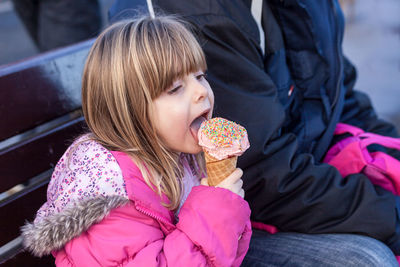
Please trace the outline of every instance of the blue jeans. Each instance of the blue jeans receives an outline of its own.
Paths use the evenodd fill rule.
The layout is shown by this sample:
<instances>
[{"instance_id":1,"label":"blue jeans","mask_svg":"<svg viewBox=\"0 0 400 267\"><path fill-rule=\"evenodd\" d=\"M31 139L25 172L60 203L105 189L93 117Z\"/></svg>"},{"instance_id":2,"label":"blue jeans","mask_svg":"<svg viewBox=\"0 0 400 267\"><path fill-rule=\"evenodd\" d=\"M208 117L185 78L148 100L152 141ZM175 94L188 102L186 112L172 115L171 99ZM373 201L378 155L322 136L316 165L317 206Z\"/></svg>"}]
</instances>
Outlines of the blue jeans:
<instances>
[{"instance_id":1,"label":"blue jeans","mask_svg":"<svg viewBox=\"0 0 400 267\"><path fill-rule=\"evenodd\" d=\"M264 231L254 230L249 250L241 266L245 267L250 266L302 266L330 266L328 267L337 266L375 266L380 267L399 266L394 255L388 247L379 241L365 236L349 234L321 234L315 235L295 233L279 233L272 235Z\"/></svg>"}]
</instances>

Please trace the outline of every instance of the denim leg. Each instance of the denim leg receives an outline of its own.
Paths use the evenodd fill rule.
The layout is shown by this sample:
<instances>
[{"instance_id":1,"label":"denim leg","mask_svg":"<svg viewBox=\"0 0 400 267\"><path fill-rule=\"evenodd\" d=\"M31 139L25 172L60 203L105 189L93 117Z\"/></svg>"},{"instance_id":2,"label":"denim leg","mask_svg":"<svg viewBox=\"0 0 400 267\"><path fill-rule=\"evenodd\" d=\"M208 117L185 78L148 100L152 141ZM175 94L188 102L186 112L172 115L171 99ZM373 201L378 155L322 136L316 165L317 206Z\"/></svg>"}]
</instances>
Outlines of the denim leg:
<instances>
[{"instance_id":1,"label":"denim leg","mask_svg":"<svg viewBox=\"0 0 400 267\"><path fill-rule=\"evenodd\" d=\"M373 266L382 267L399 266L396 259L390 249L380 241L364 236L349 234L320 234L316 235L295 233L283 233L271 234L254 229L249 250L241 266L247 267L248 266L313 266Z\"/></svg>"}]
</instances>

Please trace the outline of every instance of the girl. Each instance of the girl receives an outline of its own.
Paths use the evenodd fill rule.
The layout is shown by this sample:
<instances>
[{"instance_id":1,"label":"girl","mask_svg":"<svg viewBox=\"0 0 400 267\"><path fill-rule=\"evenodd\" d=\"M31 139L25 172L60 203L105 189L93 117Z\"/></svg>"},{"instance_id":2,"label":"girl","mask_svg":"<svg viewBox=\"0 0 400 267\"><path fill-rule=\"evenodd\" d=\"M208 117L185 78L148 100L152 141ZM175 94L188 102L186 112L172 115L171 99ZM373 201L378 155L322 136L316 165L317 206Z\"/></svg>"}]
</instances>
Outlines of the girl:
<instances>
[{"instance_id":1,"label":"girl","mask_svg":"<svg viewBox=\"0 0 400 267\"><path fill-rule=\"evenodd\" d=\"M203 166L199 156L201 149L197 143L197 132L201 122L211 117L214 99L213 93L205 77L206 62L201 48L191 33L175 18L165 16L154 18L144 17L111 25L98 37L89 54L84 70L82 88L82 107L90 133L79 138L71 145L57 164L49 184L46 203L39 210L34 222L23 227L24 245L37 256L53 253L57 266L187 266L239 266L248 248L251 234L248 203L243 200L242 173L239 168L217 187L208 187L206 178L201 181Z\"/></svg>"}]
</instances>

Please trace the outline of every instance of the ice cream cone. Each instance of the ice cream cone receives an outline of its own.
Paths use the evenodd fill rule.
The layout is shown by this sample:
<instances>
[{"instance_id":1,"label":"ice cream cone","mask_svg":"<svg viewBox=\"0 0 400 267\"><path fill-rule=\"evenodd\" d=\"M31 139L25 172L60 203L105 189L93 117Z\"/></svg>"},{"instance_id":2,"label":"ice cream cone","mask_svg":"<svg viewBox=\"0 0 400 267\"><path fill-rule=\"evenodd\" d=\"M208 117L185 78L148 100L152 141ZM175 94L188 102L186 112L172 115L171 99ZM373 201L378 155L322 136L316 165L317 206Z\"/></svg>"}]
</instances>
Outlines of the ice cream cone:
<instances>
[{"instance_id":1,"label":"ice cream cone","mask_svg":"<svg viewBox=\"0 0 400 267\"><path fill-rule=\"evenodd\" d=\"M206 152L204 152L206 164L206 168L208 177L208 182L209 186L215 186L217 185L231 174L236 168L237 160L237 156L235 156L229 157L225 159L219 160L213 157Z\"/></svg>"},{"instance_id":2,"label":"ice cream cone","mask_svg":"<svg viewBox=\"0 0 400 267\"><path fill-rule=\"evenodd\" d=\"M217 117L202 122L198 131L198 136L199 144L202 148L204 152L206 164L206 168L208 177L208 183L211 187L217 185L235 171L237 161L237 157L242 155L250 146L246 129L238 124L223 118Z\"/></svg>"}]
</instances>

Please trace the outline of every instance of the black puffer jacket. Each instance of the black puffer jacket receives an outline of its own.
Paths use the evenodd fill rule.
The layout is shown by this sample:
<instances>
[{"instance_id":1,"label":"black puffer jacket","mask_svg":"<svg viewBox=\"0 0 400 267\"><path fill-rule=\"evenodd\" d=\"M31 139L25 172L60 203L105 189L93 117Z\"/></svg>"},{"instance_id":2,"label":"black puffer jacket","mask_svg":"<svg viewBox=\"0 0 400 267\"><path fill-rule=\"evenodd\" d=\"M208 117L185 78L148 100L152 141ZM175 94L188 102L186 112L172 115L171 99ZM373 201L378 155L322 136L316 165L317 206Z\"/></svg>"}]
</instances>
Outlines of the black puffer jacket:
<instances>
[{"instance_id":1,"label":"black puffer jacket","mask_svg":"<svg viewBox=\"0 0 400 267\"><path fill-rule=\"evenodd\" d=\"M356 74L354 67L342 54L343 18L337 1L285 0L275 0L263 1L261 23L265 38L265 47L260 46L260 32L251 12L252 0L153 0L153 5L156 10L161 8L164 12L182 15L199 29L208 64L208 77L216 97L215 113L244 125L249 133L251 148L239 160L239 165L244 171L244 182L246 197L251 207L253 220L275 225L282 231L293 231L307 233L355 233L368 235L387 243L396 254L400 256L400 237L397 198L393 194L371 184L365 176L360 174L343 178L335 168L320 162L332 141L334 128L338 121L346 122L372 132L393 136L398 135L393 126L377 118L366 95L353 90ZM121 0L116 2L110 11L112 17L127 9L144 5L143 10L147 10L146 1L131 1Z\"/></svg>"}]
</instances>

